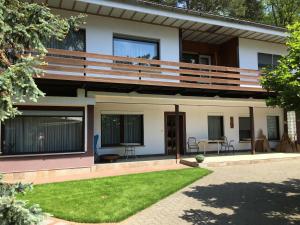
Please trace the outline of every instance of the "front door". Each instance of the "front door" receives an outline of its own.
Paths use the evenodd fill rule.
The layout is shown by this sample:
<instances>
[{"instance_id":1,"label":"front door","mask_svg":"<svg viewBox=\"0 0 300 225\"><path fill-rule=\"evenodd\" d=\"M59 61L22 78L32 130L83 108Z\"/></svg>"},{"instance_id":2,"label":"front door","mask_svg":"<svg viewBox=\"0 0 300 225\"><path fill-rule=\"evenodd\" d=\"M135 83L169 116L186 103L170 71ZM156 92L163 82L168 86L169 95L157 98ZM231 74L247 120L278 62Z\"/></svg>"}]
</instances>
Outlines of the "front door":
<instances>
[{"instance_id":1,"label":"front door","mask_svg":"<svg viewBox=\"0 0 300 225\"><path fill-rule=\"evenodd\" d=\"M165 153L168 155L176 155L176 129L175 116L175 112L165 112ZM186 142L186 130L185 117L185 113L181 112L180 114L179 112L179 135L180 141L179 139L180 153L182 156L185 152Z\"/></svg>"}]
</instances>

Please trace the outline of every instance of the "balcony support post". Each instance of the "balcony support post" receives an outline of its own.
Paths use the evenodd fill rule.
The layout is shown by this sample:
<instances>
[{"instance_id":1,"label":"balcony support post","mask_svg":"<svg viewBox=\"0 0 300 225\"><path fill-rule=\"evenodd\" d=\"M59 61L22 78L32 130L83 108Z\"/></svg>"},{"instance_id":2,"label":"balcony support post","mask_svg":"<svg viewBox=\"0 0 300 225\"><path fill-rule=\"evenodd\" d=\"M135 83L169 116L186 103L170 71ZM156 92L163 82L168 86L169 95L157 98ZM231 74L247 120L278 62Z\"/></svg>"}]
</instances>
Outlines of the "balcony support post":
<instances>
[{"instance_id":1,"label":"balcony support post","mask_svg":"<svg viewBox=\"0 0 300 225\"><path fill-rule=\"evenodd\" d=\"M178 163L178 161L180 158L180 127L179 122L180 124L179 117L179 105L175 105L175 119L176 135L176 163Z\"/></svg>"},{"instance_id":2,"label":"balcony support post","mask_svg":"<svg viewBox=\"0 0 300 225\"><path fill-rule=\"evenodd\" d=\"M250 121L250 126L251 142L251 153L254 154L255 154L255 134L254 119L254 112L253 107L249 107Z\"/></svg>"}]
</instances>

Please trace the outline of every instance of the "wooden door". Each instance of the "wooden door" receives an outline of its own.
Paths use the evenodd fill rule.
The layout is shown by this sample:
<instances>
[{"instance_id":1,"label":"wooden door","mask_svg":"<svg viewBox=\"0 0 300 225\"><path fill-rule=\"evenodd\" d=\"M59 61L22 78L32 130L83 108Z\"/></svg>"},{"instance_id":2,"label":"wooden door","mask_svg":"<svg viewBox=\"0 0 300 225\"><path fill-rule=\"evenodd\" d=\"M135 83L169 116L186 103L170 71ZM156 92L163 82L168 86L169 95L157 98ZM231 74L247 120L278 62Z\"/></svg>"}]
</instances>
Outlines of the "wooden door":
<instances>
[{"instance_id":1,"label":"wooden door","mask_svg":"<svg viewBox=\"0 0 300 225\"><path fill-rule=\"evenodd\" d=\"M171 112L165 112L165 154L170 155L176 155L176 128L175 117L175 113ZM179 135L180 141L179 139L180 153L182 156L185 152L186 144L186 130L185 117L185 113L180 112L182 113L179 113Z\"/></svg>"}]
</instances>

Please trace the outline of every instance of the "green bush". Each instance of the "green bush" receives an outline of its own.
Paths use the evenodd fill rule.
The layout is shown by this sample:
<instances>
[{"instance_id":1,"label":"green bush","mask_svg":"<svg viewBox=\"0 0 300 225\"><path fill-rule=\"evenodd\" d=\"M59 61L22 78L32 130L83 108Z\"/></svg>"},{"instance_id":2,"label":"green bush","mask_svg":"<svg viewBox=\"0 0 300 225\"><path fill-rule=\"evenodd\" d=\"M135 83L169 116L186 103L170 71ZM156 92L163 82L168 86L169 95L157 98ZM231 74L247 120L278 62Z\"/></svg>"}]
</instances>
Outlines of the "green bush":
<instances>
[{"instance_id":1,"label":"green bush","mask_svg":"<svg viewBox=\"0 0 300 225\"><path fill-rule=\"evenodd\" d=\"M0 176L0 225L36 225L41 224L47 215L47 214L43 213L41 209L38 205L28 205L26 201L22 200L18 200L16 197L17 194L25 194L26 191L32 189L32 184L24 184L20 183L14 184L4 183L1 174Z\"/></svg>"},{"instance_id":2,"label":"green bush","mask_svg":"<svg viewBox=\"0 0 300 225\"><path fill-rule=\"evenodd\" d=\"M197 154L195 158L198 163L202 163L203 162L205 157L203 156L205 155L200 154L198 156Z\"/></svg>"}]
</instances>

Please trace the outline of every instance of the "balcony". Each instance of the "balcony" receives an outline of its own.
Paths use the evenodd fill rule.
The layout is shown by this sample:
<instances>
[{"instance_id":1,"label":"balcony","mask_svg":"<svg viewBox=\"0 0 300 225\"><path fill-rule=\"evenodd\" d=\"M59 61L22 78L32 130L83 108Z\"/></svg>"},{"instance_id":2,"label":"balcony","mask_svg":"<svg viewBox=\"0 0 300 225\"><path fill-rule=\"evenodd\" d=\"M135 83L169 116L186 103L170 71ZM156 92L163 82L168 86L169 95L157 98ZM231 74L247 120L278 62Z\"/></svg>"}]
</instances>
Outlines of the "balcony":
<instances>
[{"instance_id":1,"label":"balcony","mask_svg":"<svg viewBox=\"0 0 300 225\"><path fill-rule=\"evenodd\" d=\"M151 60L140 58L121 57L108 55L56 49L48 49L49 54L44 58L48 64L42 67L45 71L45 75L36 79L42 79L68 81L76 81L88 83L98 83L128 85L166 87L170 87L184 89L193 89L227 91L250 92L265 92L259 84L260 72L256 70L219 66L185 63L157 60Z\"/></svg>"}]
</instances>

